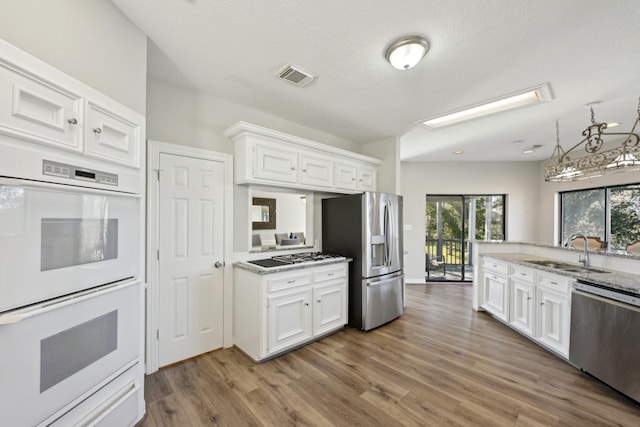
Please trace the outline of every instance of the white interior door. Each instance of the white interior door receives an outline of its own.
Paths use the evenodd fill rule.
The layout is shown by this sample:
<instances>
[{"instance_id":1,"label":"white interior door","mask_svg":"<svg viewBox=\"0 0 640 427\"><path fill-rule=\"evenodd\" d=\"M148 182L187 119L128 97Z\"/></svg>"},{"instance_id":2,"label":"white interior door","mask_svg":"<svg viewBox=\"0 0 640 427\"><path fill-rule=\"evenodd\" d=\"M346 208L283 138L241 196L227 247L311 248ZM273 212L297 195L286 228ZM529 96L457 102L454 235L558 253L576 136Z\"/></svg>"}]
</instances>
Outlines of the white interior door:
<instances>
[{"instance_id":1,"label":"white interior door","mask_svg":"<svg viewBox=\"0 0 640 427\"><path fill-rule=\"evenodd\" d=\"M159 215L159 253L158 290L159 308L158 312L159 364L161 367L223 346L223 303L224 217L224 162L160 153Z\"/></svg>"}]
</instances>

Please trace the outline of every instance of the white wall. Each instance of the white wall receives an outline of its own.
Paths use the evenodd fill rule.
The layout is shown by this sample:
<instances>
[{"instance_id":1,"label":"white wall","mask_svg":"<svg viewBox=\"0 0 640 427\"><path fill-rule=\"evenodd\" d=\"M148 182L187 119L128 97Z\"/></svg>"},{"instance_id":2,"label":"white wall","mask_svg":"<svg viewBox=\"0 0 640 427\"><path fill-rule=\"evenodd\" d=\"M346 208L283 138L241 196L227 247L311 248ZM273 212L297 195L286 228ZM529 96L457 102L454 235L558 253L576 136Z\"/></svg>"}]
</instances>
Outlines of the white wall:
<instances>
[{"instance_id":1,"label":"white wall","mask_svg":"<svg viewBox=\"0 0 640 427\"><path fill-rule=\"evenodd\" d=\"M314 129L302 126L290 121L212 96L150 77L147 82L147 134L149 139L229 153L233 153L233 143L222 135L224 130L239 121L247 122L359 153L360 146L349 141Z\"/></svg>"},{"instance_id":2,"label":"white wall","mask_svg":"<svg viewBox=\"0 0 640 427\"><path fill-rule=\"evenodd\" d=\"M506 216L507 226L506 234L508 240L534 242L538 241L539 211L539 189L540 179L539 164L534 162L401 162L401 193L404 197L404 225L412 228L404 232L405 272L408 282L424 282L425 270L424 234L425 220L425 194L437 195L466 194L472 195L495 194L507 194Z\"/></svg>"},{"instance_id":3,"label":"white wall","mask_svg":"<svg viewBox=\"0 0 640 427\"><path fill-rule=\"evenodd\" d=\"M362 154L370 156L382 160L383 162L378 169L377 177L378 191L396 194L400 194L400 163L399 156L400 152L399 147L400 145L399 138L393 137L377 141L371 142L362 146Z\"/></svg>"},{"instance_id":4,"label":"white wall","mask_svg":"<svg viewBox=\"0 0 640 427\"><path fill-rule=\"evenodd\" d=\"M3 0L0 9L0 37L12 44L136 111L144 115L146 110L146 35L140 30L108 0Z\"/></svg>"}]
</instances>

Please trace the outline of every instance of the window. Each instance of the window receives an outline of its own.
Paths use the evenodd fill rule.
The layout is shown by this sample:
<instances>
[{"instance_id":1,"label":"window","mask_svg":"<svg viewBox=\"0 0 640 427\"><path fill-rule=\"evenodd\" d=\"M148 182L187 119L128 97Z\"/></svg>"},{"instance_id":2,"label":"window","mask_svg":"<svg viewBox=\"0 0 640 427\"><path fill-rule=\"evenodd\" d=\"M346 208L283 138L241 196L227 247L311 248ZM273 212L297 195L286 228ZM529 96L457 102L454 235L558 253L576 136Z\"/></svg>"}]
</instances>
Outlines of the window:
<instances>
[{"instance_id":1,"label":"window","mask_svg":"<svg viewBox=\"0 0 640 427\"><path fill-rule=\"evenodd\" d=\"M623 252L628 244L640 239L640 184L634 184L625 186L607 187L574 191L561 193L561 245L574 233L581 233L589 236L598 237L602 240L608 242L608 249Z\"/></svg>"},{"instance_id":2,"label":"window","mask_svg":"<svg viewBox=\"0 0 640 427\"><path fill-rule=\"evenodd\" d=\"M473 247L472 240L505 240L505 195L426 195L425 254L425 275L427 280L438 281L467 281L472 275L473 267L471 263Z\"/></svg>"}]
</instances>

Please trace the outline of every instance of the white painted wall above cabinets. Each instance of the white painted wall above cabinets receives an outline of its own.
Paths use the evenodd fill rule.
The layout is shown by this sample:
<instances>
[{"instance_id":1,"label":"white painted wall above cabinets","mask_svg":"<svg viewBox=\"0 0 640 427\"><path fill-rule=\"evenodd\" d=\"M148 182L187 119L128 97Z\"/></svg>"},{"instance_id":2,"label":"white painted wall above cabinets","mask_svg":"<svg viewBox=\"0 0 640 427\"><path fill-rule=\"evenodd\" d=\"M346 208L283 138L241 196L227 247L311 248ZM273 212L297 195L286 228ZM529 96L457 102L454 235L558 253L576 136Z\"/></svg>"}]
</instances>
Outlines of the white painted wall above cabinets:
<instances>
[{"instance_id":1,"label":"white painted wall above cabinets","mask_svg":"<svg viewBox=\"0 0 640 427\"><path fill-rule=\"evenodd\" d=\"M338 193L353 193L365 191L377 191L377 169L381 162L377 159L318 143L313 141L244 122L238 122L224 132L225 136L233 140L235 145L235 184L261 184Z\"/></svg>"}]
</instances>

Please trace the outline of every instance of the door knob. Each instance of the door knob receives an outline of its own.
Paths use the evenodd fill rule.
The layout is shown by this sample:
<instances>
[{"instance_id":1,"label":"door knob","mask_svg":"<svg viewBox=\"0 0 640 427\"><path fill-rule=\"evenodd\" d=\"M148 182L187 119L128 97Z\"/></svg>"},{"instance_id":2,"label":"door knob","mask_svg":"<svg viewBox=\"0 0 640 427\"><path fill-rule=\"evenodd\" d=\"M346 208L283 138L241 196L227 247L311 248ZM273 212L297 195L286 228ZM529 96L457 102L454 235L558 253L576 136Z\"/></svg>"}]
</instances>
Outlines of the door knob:
<instances>
[{"instance_id":1,"label":"door knob","mask_svg":"<svg viewBox=\"0 0 640 427\"><path fill-rule=\"evenodd\" d=\"M214 265L215 268L221 268L225 266L225 263L224 262L216 261Z\"/></svg>"}]
</instances>

